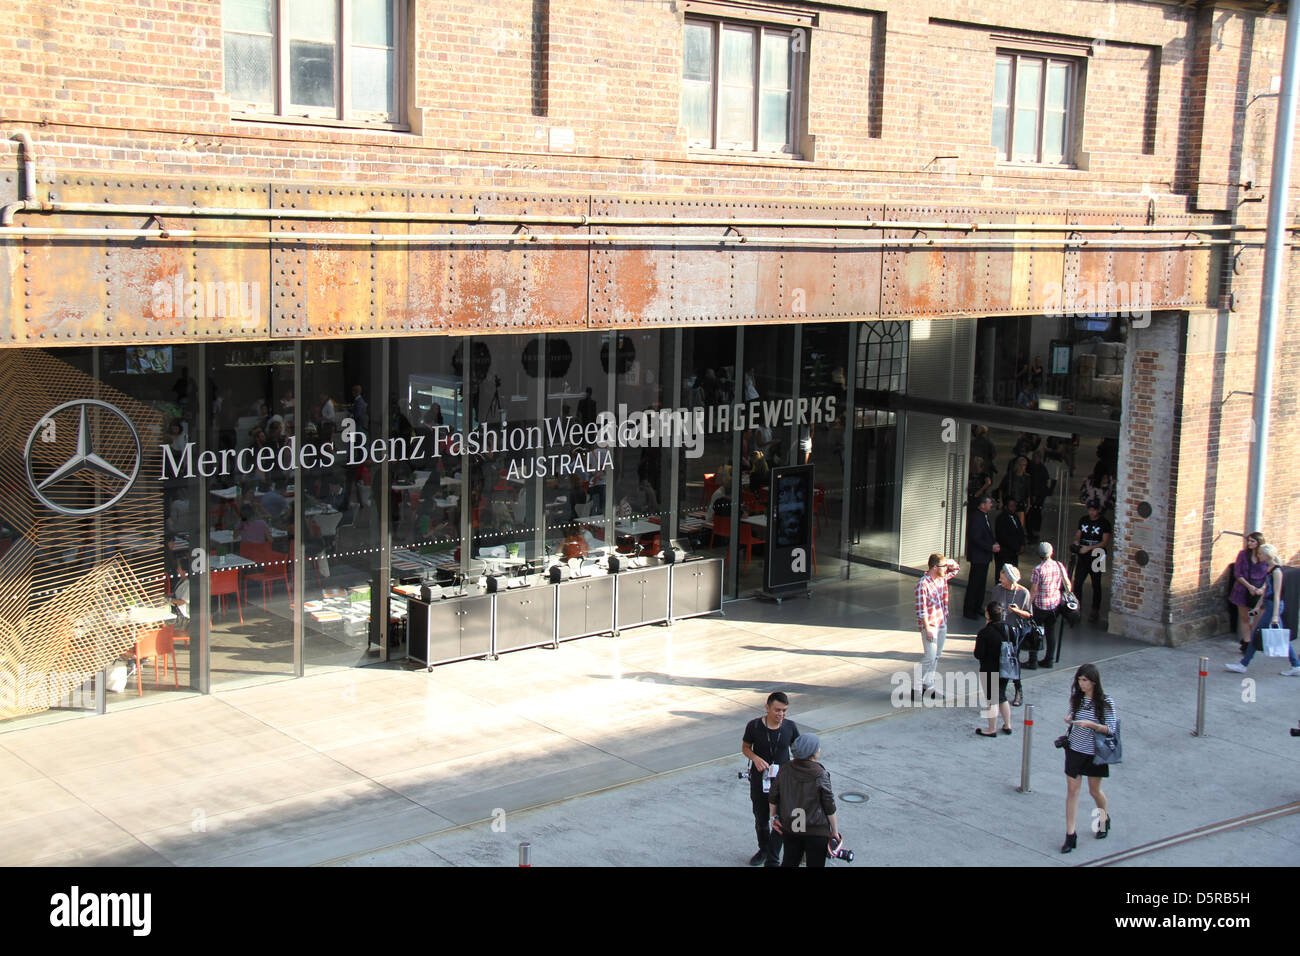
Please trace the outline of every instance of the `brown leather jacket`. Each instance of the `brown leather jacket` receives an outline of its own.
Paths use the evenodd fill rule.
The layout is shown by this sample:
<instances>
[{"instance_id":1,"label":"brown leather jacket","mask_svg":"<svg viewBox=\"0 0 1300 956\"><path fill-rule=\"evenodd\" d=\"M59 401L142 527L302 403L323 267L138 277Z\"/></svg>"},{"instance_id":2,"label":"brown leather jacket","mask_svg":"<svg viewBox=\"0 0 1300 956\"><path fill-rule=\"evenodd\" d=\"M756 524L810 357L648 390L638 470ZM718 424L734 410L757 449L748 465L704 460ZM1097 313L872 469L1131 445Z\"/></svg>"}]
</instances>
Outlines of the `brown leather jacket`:
<instances>
[{"instance_id":1,"label":"brown leather jacket","mask_svg":"<svg viewBox=\"0 0 1300 956\"><path fill-rule=\"evenodd\" d=\"M831 836L829 816L836 813L829 772L817 761L796 759L780 767L769 793L769 804L777 808L782 828L789 832L800 832L793 829L794 809L802 808L804 815L801 831L809 835Z\"/></svg>"}]
</instances>

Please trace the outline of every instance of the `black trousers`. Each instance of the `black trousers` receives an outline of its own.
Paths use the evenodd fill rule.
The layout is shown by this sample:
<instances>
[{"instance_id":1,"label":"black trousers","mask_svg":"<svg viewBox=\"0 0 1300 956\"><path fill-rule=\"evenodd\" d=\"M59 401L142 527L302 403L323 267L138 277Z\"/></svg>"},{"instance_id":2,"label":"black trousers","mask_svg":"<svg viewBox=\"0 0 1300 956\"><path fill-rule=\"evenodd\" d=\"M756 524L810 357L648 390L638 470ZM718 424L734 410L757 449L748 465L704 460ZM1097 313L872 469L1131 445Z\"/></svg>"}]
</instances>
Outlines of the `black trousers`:
<instances>
[{"instance_id":1,"label":"black trousers","mask_svg":"<svg viewBox=\"0 0 1300 956\"><path fill-rule=\"evenodd\" d=\"M1093 592L1092 597L1092 608L1094 612L1099 611L1102 603L1102 572L1092 570L1093 556L1089 554L1078 554L1072 584L1072 589L1082 605L1083 585L1086 579L1091 579Z\"/></svg>"},{"instance_id":2,"label":"black trousers","mask_svg":"<svg viewBox=\"0 0 1300 956\"><path fill-rule=\"evenodd\" d=\"M762 791L762 775L753 769L751 764L751 773L750 788L758 849L766 852L765 866L780 866L782 843L780 835L770 832L769 821L770 808L767 794Z\"/></svg>"},{"instance_id":3,"label":"black trousers","mask_svg":"<svg viewBox=\"0 0 1300 956\"><path fill-rule=\"evenodd\" d=\"M986 561L981 563L971 562L970 570L963 608L963 613L968 616L982 616L984 605L988 572L990 562Z\"/></svg>"},{"instance_id":4,"label":"black trousers","mask_svg":"<svg viewBox=\"0 0 1300 956\"><path fill-rule=\"evenodd\" d=\"M1055 609L1045 609L1034 605L1033 612L1033 620L1042 626L1045 634L1046 646L1042 659L1050 661L1054 660L1057 639L1056 630L1057 613Z\"/></svg>"},{"instance_id":5,"label":"black trousers","mask_svg":"<svg viewBox=\"0 0 1300 956\"><path fill-rule=\"evenodd\" d=\"M789 832L784 834L785 856L782 866L796 868L803 860L808 868L825 868L829 838L823 835L797 834Z\"/></svg>"}]
</instances>

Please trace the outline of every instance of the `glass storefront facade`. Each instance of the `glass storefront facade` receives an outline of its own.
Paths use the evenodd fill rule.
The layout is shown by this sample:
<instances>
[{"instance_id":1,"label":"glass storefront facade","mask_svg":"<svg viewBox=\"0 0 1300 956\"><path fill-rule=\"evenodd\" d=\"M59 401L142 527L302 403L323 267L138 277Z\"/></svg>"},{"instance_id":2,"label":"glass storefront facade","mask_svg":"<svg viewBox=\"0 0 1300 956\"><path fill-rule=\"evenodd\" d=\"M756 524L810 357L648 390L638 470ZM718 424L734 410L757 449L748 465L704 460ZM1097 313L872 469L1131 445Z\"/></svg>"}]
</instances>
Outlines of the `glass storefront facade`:
<instances>
[{"instance_id":1,"label":"glass storefront facade","mask_svg":"<svg viewBox=\"0 0 1300 956\"><path fill-rule=\"evenodd\" d=\"M402 660L407 651L404 606L394 586L447 584L597 552L657 554L674 540L693 553L724 558L724 596L743 596L761 589L765 538L764 513L772 469L789 463L814 466L812 581L844 577L852 561L916 569L921 551L960 552L962 512L949 490L966 486L972 419L959 413L960 442L934 443L946 419L905 405L918 386L960 405L980 386L975 320L920 322L837 323L553 333L10 351L3 357L12 372L61 383L23 405L2 451L11 477L29 473L14 513L4 516L0 573L52 577L40 568L99 568L126 553L130 584L113 606L122 626L101 658L117 655L98 684L69 669L77 690L2 717L119 706L180 690L201 692L335 668ZM43 545L41 483L81 482L103 504L115 479L110 468L61 473L59 459L77 460L76 424L58 417L59 442L32 444L68 395L126 409L140 440L140 473L130 490L138 528L114 537L95 530L117 513L111 508L65 519L88 543L76 559ZM908 514L927 488L954 506L943 516ZM96 404L84 415L91 438L110 432L112 411ZM1071 489L1061 493L1049 520L1068 526ZM41 666L55 668L76 656L56 645ZM29 606L59 605L61 590L30 595ZM994 432L995 445L1015 444L1015 433Z\"/></svg>"}]
</instances>

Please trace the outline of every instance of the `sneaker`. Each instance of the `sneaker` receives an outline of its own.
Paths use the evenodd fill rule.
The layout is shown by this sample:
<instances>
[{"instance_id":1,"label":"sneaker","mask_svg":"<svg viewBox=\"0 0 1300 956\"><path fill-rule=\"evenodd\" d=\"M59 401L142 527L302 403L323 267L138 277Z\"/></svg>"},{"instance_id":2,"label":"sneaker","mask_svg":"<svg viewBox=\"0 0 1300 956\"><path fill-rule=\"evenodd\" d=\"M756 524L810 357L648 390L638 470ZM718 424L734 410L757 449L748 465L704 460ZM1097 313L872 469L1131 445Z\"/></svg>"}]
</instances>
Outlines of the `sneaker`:
<instances>
[{"instance_id":1,"label":"sneaker","mask_svg":"<svg viewBox=\"0 0 1300 956\"><path fill-rule=\"evenodd\" d=\"M1296 666L1284 671L1280 672L1281 676L1300 677L1300 666Z\"/></svg>"},{"instance_id":2,"label":"sneaker","mask_svg":"<svg viewBox=\"0 0 1300 956\"><path fill-rule=\"evenodd\" d=\"M766 850L760 849L748 860L748 865L753 866L758 866L762 865L766 857Z\"/></svg>"},{"instance_id":3,"label":"sneaker","mask_svg":"<svg viewBox=\"0 0 1300 956\"><path fill-rule=\"evenodd\" d=\"M1246 673L1247 669L1245 665L1235 662L1224 664L1225 671L1237 673Z\"/></svg>"}]
</instances>

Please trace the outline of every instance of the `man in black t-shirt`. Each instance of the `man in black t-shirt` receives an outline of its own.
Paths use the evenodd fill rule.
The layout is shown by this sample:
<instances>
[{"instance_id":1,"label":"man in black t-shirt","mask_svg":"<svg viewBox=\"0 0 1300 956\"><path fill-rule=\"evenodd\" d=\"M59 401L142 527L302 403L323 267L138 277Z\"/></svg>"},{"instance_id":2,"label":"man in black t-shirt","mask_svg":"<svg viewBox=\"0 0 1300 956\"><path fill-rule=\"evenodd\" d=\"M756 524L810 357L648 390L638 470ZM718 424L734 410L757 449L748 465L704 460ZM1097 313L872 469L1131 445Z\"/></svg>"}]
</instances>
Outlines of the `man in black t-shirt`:
<instances>
[{"instance_id":1,"label":"man in black t-shirt","mask_svg":"<svg viewBox=\"0 0 1300 956\"><path fill-rule=\"evenodd\" d=\"M781 836L770 832L768 794L772 779L782 766L791 760L790 746L799 735L797 726L785 717L789 704L787 694L775 692L768 696L765 715L750 721L746 726L742 743L742 754L751 761L749 774L751 798L759 851L749 860L750 865L779 866L782 843Z\"/></svg>"},{"instance_id":2,"label":"man in black t-shirt","mask_svg":"<svg viewBox=\"0 0 1300 956\"><path fill-rule=\"evenodd\" d=\"M1105 555L1112 536L1112 525L1101 513L1101 503L1097 498L1088 502L1088 514L1080 519L1074 540L1076 559L1072 587L1075 594L1081 601L1084 578L1091 578L1093 588L1092 607L1089 619L1093 623L1098 620L1102 598L1101 594L1102 574L1105 567Z\"/></svg>"}]
</instances>

